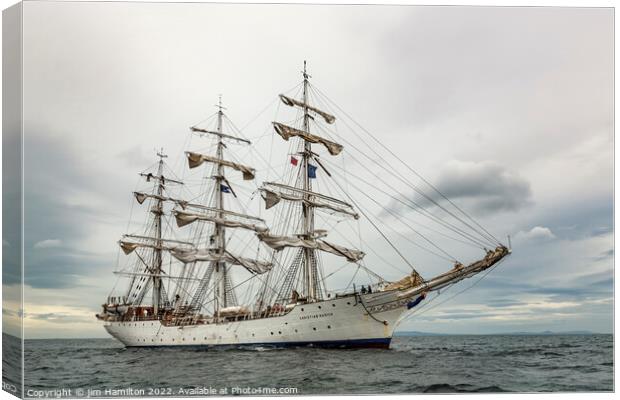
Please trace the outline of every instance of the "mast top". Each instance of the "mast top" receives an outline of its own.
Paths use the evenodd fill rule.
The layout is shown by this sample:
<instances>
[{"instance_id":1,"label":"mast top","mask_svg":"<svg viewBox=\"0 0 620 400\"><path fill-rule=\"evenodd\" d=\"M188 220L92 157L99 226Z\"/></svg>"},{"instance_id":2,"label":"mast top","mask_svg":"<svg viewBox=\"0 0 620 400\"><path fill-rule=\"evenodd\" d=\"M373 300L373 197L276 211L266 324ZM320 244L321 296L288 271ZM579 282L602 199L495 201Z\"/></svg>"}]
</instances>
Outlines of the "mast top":
<instances>
[{"instance_id":1,"label":"mast top","mask_svg":"<svg viewBox=\"0 0 620 400\"><path fill-rule=\"evenodd\" d=\"M218 108L220 115L224 109L225 111L227 108L222 105L222 94L219 94L218 97L218 104L214 106Z\"/></svg>"},{"instance_id":2,"label":"mast top","mask_svg":"<svg viewBox=\"0 0 620 400\"><path fill-rule=\"evenodd\" d=\"M161 159L159 160L163 160L163 159L168 157L168 155L164 154L164 151L163 147L155 154Z\"/></svg>"},{"instance_id":3,"label":"mast top","mask_svg":"<svg viewBox=\"0 0 620 400\"><path fill-rule=\"evenodd\" d=\"M307 72L306 66L307 64L306 60L304 60L304 69L302 73L305 81L306 81L311 77Z\"/></svg>"}]
</instances>

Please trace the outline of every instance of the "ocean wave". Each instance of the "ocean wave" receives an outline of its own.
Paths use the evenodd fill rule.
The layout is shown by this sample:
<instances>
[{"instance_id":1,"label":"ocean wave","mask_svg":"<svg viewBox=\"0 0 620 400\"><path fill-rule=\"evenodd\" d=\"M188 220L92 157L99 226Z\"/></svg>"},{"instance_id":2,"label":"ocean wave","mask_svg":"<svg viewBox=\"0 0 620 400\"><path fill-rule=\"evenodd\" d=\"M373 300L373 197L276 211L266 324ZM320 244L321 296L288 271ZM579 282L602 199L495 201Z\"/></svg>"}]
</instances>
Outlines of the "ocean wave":
<instances>
[{"instance_id":1,"label":"ocean wave","mask_svg":"<svg viewBox=\"0 0 620 400\"><path fill-rule=\"evenodd\" d=\"M504 392L508 391L498 386L490 386L478 387L468 384L459 384L453 385L445 383L441 383L437 384L433 384L426 387L422 392L427 393L464 393L485 392L489 393Z\"/></svg>"}]
</instances>

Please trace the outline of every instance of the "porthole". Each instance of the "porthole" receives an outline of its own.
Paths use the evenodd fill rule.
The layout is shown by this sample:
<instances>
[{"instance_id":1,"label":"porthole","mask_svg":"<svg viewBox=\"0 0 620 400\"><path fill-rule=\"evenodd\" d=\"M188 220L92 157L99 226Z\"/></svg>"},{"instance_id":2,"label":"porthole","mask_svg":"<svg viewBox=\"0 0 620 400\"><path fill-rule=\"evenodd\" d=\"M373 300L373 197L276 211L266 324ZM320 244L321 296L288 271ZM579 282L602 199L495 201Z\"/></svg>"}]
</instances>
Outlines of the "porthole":
<instances>
[{"instance_id":1,"label":"porthole","mask_svg":"<svg viewBox=\"0 0 620 400\"><path fill-rule=\"evenodd\" d=\"M256 334L252 333L252 337L256 336L254 335Z\"/></svg>"},{"instance_id":2,"label":"porthole","mask_svg":"<svg viewBox=\"0 0 620 400\"><path fill-rule=\"evenodd\" d=\"M295 333L299 332L297 331L299 330L295 329Z\"/></svg>"},{"instance_id":3,"label":"porthole","mask_svg":"<svg viewBox=\"0 0 620 400\"><path fill-rule=\"evenodd\" d=\"M173 343L175 340L173 337L172 339Z\"/></svg>"},{"instance_id":4,"label":"porthole","mask_svg":"<svg viewBox=\"0 0 620 400\"><path fill-rule=\"evenodd\" d=\"M163 338L161 338L160 341L163 342Z\"/></svg>"},{"instance_id":5,"label":"porthole","mask_svg":"<svg viewBox=\"0 0 620 400\"><path fill-rule=\"evenodd\" d=\"M282 332L280 331L278 331L278 334L282 334Z\"/></svg>"},{"instance_id":6,"label":"porthole","mask_svg":"<svg viewBox=\"0 0 620 400\"><path fill-rule=\"evenodd\" d=\"M196 341L196 338L194 336L193 341Z\"/></svg>"},{"instance_id":7,"label":"porthole","mask_svg":"<svg viewBox=\"0 0 620 400\"><path fill-rule=\"evenodd\" d=\"M275 335L273 334L275 333L271 332L270 331L271 335Z\"/></svg>"},{"instance_id":8,"label":"porthole","mask_svg":"<svg viewBox=\"0 0 620 400\"><path fill-rule=\"evenodd\" d=\"M185 341L185 338L182 338L182 341Z\"/></svg>"},{"instance_id":9,"label":"porthole","mask_svg":"<svg viewBox=\"0 0 620 400\"><path fill-rule=\"evenodd\" d=\"M204 340L208 339L206 338L208 337L204 337Z\"/></svg>"},{"instance_id":10,"label":"porthole","mask_svg":"<svg viewBox=\"0 0 620 400\"><path fill-rule=\"evenodd\" d=\"M302 313L304 310L304 308L301 308Z\"/></svg>"},{"instance_id":11,"label":"porthole","mask_svg":"<svg viewBox=\"0 0 620 400\"><path fill-rule=\"evenodd\" d=\"M329 325L326 327L329 329L331 329L331 326Z\"/></svg>"},{"instance_id":12,"label":"porthole","mask_svg":"<svg viewBox=\"0 0 620 400\"><path fill-rule=\"evenodd\" d=\"M347 305L350 305L352 303L348 302L347 301Z\"/></svg>"},{"instance_id":13,"label":"porthole","mask_svg":"<svg viewBox=\"0 0 620 400\"><path fill-rule=\"evenodd\" d=\"M313 330L316 331L317 330L316 327L313 327Z\"/></svg>"},{"instance_id":14,"label":"porthole","mask_svg":"<svg viewBox=\"0 0 620 400\"><path fill-rule=\"evenodd\" d=\"M319 304L318 309L321 309L321 306Z\"/></svg>"},{"instance_id":15,"label":"porthole","mask_svg":"<svg viewBox=\"0 0 620 400\"><path fill-rule=\"evenodd\" d=\"M336 304L332 304L333 307L336 307Z\"/></svg>"}]
</instances>

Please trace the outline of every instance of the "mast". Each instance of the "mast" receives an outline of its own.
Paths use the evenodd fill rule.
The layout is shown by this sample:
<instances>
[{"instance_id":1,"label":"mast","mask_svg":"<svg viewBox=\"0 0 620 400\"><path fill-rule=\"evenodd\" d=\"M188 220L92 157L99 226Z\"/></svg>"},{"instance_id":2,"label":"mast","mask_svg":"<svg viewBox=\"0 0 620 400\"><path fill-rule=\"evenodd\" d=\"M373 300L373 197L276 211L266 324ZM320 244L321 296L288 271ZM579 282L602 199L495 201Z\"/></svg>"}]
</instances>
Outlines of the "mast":
<instances>
[{"instance_id":1,"label":"mast","mask_svg":"<svg viewBox=\"0 0 620 400\"><path fill-rule=\"evenodd\" d=\"M328 209L334 212L354 218L360 218L350 204L313 191L311 179L316 177L316 167L324 168L318 159L319 155L312 151L312 144L319 144L327 150L331 156L337 156L343 149L342 145L322 136L310 133L310 119L315 120L317 115L328 124L334 124L336 117L309 104L310 76L307 72L307 64L304 60L303 79L303 97L299 100L280 93L279 98L286 106L300 108L303 113L303 125L299 129L276 121L272 122L275 131L285 142L294 137L302 140L299 154L301 158L299 173L293 187L273 182L264 182L260 189L267 209L271 208L282 201L301 203L302 212L298 223L300 232L294 232L293 236L283 236L265 232L258 232L257 235L264 244L277 251L287 248L301 248L293 260L286 275L286 282L279 294L279 299L288 299L291 287L300 291L309 303L322 299L322 290L317 263L317 251L327 252L345 258L352 263L359 262L365 255L362 251L351 249L326 241L327 230L315 230L315 211ZM316 165L310 164L313 159ZM291 161L295 166L299 163Z\"/></svg>"},{"instance_id":2,"label":"mast","mask_svg":"<svg viewBox=\"0 0 620 400\"><path fill-rule=\"evenodd\" d=\"M215 315L219 316L220 309L227 307L226 297L226 282L227 278L226 264L222 261L214 261L213 267L215 271L216 284L215 291ZM222 184L224 181L224 166L221 164L217 164L217 170L215 190L216 209L223 210L223 199ZM224 147L222 133L223 108L220 94L218 103L217 126L218 140L216 154L217 159L223 159L223 151ZM215 246L219 256L223 256L225 252L225 229L221 224L215 223L214 233L215 235ZM223 213L218 211L217 216L222 219Z\"/></svg>"},{"instance_id":3,"label":"mast","mask_svg":"<svg viewBox=\"0 0 620 400\"><path fill-rule=\"evenodd\" d=\"M310 239L314 229L314 211L312 205L309 204L310 196L307 192L312 190L311 182L309 176L309 169L308 165L311 154L311 143L304 139L304 146L302 167L304 197L306 201L302 202L303 226L303 234L306 239ZM314 250L309 248L304 248L304 286L305 292L309 301L314 300L316 296L315 289L315 279L313 267L315 258ZM303 124L303 128L305 132L310 132L308 106L308 80L309 76L306 69L306 62L304 59L303 82L303 101L304 105L303 109L304 113Z\"/></svg>"},{"instance_id":4,"label":"mast","mask_svg":"<svg viewBox=\"0 0 620 400\"><path fill-rule=\"evenodd\" d=\"M160 198L156 202L154 209L152 211L154 215L155 243L153 258L153 281L152 300L154 315L158 316L161 297L161 292L162 252L162 227L163 201L160 199L163 195L165 186L164 179L157 179L157 194ZM163 174L163 167L164 163L163 159L168 156L163 153L163 149L156 154L159 157L158 170L157 174L161 177Z\"/></svg>"},{"instance_id":5,"label":"mast","mask_svg":"<svg viewBox=\"0 0 620 400\"><path fill-rule=\"evenodd\" d=\"M178 203L180 208L173 211L178 228L197 222L214 223L212 233L205 248L172 250L172 256L184 263L205 262L209 263L203 279L192 300L193 304L199 304L204 296L212 296L213 308L213 316L218 318L223 308L236 305L237 301L231 277L231 269L233 265L241 266L253 274L262 274L271 269L272 264L235 255L226 248L226 229L244 229L256 232L264 232L268 230L265 226L265 221L259 218L225 209L224 198L229 193L237 199L236 193L225 175L226 167L242 173L243 180L255 180L255 169L242 163L224 159L224 150L229 142L245 145L252 145L249 140L223 132L225 119L227 120L220 96L217 113L216 126L214 130L205 129L194 126L190 127L191 131L201 137L206 135L217 136L215 154L204 154L191 151L185 151L190 169L197 168L205 163L216 164L210 177L214 183L213 191L209 190L209 194L205 194L205 199L209 204ZM201 230L195 239L200 243Z\"/></svg>"}]
</instances>

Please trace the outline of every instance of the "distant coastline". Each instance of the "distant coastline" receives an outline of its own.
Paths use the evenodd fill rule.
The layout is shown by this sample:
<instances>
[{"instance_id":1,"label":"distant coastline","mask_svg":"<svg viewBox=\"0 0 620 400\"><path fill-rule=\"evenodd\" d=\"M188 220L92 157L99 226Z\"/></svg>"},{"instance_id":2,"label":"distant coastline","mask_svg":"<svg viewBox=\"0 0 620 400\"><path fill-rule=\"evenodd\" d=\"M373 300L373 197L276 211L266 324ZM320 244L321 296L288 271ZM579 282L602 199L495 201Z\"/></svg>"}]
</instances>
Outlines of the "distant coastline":
<instances>
[{"instance_id":1,"label":"distant coastline","mask_svg":"<svg viewBox=\"0 0 620 400\"><path fill-rule=\"evenodd\" d=\"M610 335L614 333L605 333L593 332L585 330L580 330L576 331L563 331L557 332L551 331L529 332L482 333L477 333L473 334L467 333L439 333L415 331L396 331L394 334L395 337L428 336L541 336L564 335Z\"/></svg>"}]
</instances>

